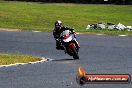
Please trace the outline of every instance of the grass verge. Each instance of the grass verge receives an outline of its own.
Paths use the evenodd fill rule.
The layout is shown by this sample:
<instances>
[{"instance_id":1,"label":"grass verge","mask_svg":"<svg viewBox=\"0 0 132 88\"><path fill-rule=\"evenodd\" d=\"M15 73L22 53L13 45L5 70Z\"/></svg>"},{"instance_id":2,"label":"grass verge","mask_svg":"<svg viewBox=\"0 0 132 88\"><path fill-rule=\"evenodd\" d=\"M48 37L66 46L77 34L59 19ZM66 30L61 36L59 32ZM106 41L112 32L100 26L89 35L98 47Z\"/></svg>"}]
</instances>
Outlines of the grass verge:
<instances>
[{"instance_id":1,"label":"grass verge","mask_svg":"<svg viewBox=\"0 0 132 88\"><path fill-rule=\"evenodd\" d=\"M113 30L103 29L99 30L101 29L89 29L91 30L80 31L80 33L89 34L101 34L114 35L123 35L132 36L132 31L123 30L121 31L117 30Z\"/></svg>"},{"instance_id":2,"label":"grass verge","mask_svg":"<svg viewBox=\"0 0 132 88\"><path fill-rule=\"evenodd\" d=\"M49 3L25 2L7 1L0 1L0 28L11 28L25 30L33 30L38 31L51 32L54 26L55 19L56 20L62 20L64 24L68 26L76 29L76 31L81 32L87 32L85 29L88 24L97 23L105 23L109 22L113 23L118 24L119 22L125 25L132 25L132 18L131 13L132 15L132 10L131 5L106 5L88 4L72 4L60 3L62 4L56 3ZM96 30L98 31L94 31L94 32L109 33L107 32L109 31L105 32L105 30ZM113 31L108 34L122 33L122 32L114 31ZM131 35L132 32L125 32L123 33L127 33ZM93 31L89 31L89 32L93 32Z\"/></svg>"},{"instance_id":3,"label":"grass verge","mask_svg":"<svg viewBox=\"0 0 132 88\"><path fill-rule=\"evenodd\" d=\"M30 56L26 55L20 55L14 54L16 55L12 54L0 54L0 65L6 65L18 63L26 63L31 62L40 61L41 59L37 57Z\"/></svg>"}]
</instances>

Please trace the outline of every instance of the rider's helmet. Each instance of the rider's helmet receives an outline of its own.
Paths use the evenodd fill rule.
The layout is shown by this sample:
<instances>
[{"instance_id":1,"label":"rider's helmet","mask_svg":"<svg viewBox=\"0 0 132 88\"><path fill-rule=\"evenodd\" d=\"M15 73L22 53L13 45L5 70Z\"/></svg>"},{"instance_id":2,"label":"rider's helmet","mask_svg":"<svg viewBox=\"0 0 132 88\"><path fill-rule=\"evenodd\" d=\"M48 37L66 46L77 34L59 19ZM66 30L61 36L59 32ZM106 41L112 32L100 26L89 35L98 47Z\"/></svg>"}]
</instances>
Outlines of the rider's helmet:
<instances>
[{"instance_id":1,"label":"rider's helmet","mask_svg":"<svg viewBox=\"0 0 132 88\"><path fill-rule=\"evenodd\" d=\"M62 25L62 22L59 20L58 19L55 23L55 27L56 29L60 29Z\"/></svg>"}]
</instances>

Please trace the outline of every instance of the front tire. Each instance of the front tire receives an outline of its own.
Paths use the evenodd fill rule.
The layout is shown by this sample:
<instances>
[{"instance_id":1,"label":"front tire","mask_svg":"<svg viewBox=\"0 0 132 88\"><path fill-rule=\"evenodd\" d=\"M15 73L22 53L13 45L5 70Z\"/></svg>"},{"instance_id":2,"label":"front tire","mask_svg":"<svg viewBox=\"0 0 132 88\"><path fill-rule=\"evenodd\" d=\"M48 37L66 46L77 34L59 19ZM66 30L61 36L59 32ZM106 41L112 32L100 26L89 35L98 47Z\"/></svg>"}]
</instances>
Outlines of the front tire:
<instances>
[{"instance_id":1,"label":"front tire","mask_svg":"<svg viewBox=\"0 0 132 88\"><path fill-rule=\"evenodd\" d=\"M75 47L73 47L73 58L75 59L79 59L79 56L77 51Z\"/></svg>"}]
</instances>

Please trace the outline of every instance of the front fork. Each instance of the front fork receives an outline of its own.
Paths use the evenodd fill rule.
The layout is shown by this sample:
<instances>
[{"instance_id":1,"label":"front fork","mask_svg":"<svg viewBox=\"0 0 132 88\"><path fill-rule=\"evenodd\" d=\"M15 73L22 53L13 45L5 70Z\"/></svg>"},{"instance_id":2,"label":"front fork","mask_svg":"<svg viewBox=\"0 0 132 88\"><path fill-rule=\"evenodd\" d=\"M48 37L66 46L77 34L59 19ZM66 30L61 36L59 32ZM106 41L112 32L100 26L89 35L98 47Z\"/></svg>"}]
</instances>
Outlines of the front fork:
<instances>
[{"instance_id":1,"label":"front fork","mask_svg":"<svg viewBox=\"0 0 132 88\"><path fill-rule=\"evenodd\" d=\"M79 52L79 49L80 47L77 41L74 41L78 44L73 43L72 42L70 46L69 43L68 46L65 42L64 45L62 42L61 45L64 49L64 52L67 53L69 53L67 51L69 47L72 46L76 47L77 52ZM73 44L75 45L72 45Z\"/></svg>"}]
</instances>

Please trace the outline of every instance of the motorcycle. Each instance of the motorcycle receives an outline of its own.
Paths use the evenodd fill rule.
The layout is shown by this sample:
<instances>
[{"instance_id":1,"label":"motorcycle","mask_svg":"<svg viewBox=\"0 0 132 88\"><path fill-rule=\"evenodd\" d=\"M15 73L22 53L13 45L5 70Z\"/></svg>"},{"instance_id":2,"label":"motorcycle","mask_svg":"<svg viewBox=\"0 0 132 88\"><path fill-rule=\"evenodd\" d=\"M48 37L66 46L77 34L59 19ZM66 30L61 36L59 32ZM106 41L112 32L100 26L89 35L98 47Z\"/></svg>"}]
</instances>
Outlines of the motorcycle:
<instances>
[{"instance_id":1,"label":"motorcycle","mask_svg":"<svg viewBox=\"0 0 132 88\"><path fill-rule=\"evenodd\" d=\"M78 45L79 46L76 40L75 35L68 30L66 30L62 32L60 36L61 37L60 40L61 38L60 42L61 40L61 45L63 48L65 53L70 54L68 55L73 56L74 59L79 59L79 54L78 56L79 49Z\"/></svg>"}]
</instances>

